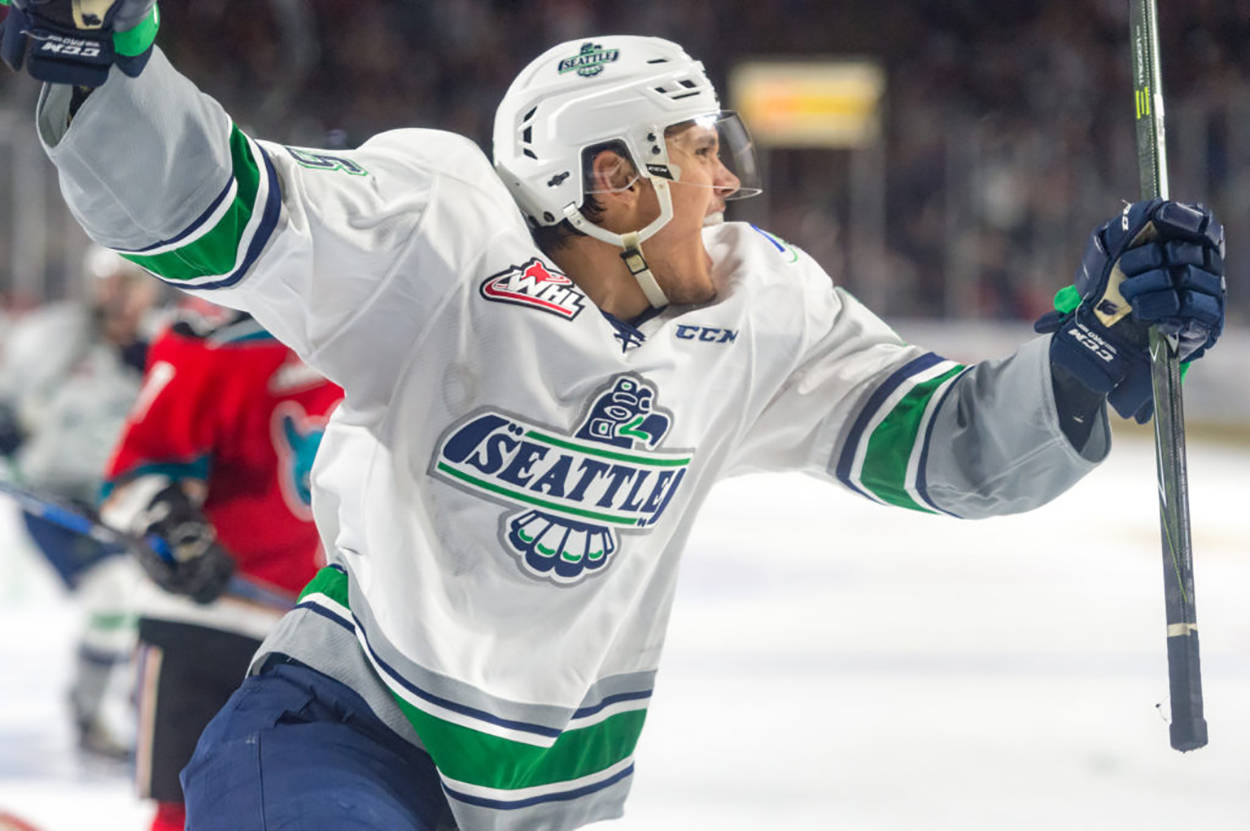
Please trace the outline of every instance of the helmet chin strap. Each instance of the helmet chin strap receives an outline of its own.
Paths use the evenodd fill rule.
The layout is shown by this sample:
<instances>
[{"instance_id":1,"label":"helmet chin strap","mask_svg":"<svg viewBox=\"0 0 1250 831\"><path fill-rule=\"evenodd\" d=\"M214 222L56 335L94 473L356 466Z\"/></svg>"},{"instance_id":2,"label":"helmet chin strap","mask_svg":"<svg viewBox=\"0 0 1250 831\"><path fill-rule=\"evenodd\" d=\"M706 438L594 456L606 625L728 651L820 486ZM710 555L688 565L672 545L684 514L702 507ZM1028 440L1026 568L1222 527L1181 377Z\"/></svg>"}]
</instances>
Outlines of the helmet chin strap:
<instances>
[{"instance_id":1,"label":"helmet chin strap","mask_svg":"<svg viewBox=\"0 0 1250 831\"><path fill-rule=\"evenodd\" d=\"M652 307L659 309L668 305L669 301L649 267L641 250L641 243L652 236L674 217L669 180L658 175L649 177L656 191L661 211L658 217L641 230L620 234L609 231L587 220L574 204L570 203L563 210L566 219L578 230L594 238L622 248L621 257L626 267L635 279Z\"/></svg>"}]
</instances>

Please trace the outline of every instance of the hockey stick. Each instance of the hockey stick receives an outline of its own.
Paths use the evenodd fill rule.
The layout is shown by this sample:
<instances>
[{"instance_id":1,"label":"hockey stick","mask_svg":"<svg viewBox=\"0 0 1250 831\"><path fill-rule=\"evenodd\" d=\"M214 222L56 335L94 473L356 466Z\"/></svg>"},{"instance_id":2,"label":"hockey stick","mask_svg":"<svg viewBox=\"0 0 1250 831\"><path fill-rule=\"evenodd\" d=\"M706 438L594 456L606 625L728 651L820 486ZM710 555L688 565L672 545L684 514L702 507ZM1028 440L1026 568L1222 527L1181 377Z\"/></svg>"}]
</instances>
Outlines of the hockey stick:
<instances>
[{"instance_id":1,"label":"hockey stick","mask_svg":"<svg viewBox=\"0 0 1250 831\"><path fill-rule=\"evenodd\" d=\"M1180 371L1176 340L1151 327L1149 336L1160 518L1162 534L1171 717L1170 746L1183 752L1207 745L1207 726L1203 716L1198 637L1194 593L1184 425ZM1169 198L1156 0L1130 0L1130 39L1136 119L1136 142L1142 199Z\"/></svg>"},{"instance_id":2,"label":"hockey stick","mask_svg":"<svg viewBox=\"0 0 1250 831\"><path fill-rule=\"evenodd\" d=\"M104 546L120 551L130 552L148 543L135 537L118 531L103 524L96 518L75 507L49 497L21 488L0 479L0 492L14 500L22 510L70 532L89 537ZM274 610L285 611L293 607L294 600L245 577L236 574L231 579L227 589L227 595L254 602Z\"/></svg>"}]
</instances>

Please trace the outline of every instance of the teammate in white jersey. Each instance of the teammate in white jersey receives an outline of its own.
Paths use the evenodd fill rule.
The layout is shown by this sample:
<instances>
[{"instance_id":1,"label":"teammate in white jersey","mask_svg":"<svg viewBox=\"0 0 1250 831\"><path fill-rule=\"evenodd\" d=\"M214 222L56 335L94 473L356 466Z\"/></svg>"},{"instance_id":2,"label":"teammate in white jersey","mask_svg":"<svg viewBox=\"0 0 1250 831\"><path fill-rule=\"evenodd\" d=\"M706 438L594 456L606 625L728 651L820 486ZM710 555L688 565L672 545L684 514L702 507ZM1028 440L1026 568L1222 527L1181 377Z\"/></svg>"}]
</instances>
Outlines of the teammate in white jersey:
<instances>
[{"instance_id":1,"label":"teammate in white jersey","mask_svg":"<svg viewBox=\"0 0 1250 831\"><path fill-rule=\"evenodd\" d=\"M148 342L165 317L158 307L163 291L135 265L94 244L83 259L84 299L51 302L28 313L15 323L0 353L0 474L19 486L80 506L89 512L98 496L109 451L138 392ZM72 596L82 619L69 702L81 749L123 759L133 751L133 657L136 636L134 611L127 597L142 575L126 552L26 511L21 516L27 535Z\"/></svg>"},{"instance_id":2,"label":"teammate in white jersey","mask_svg":"<svg viewBox=\"0 0 1250 831\"><path fill-rule=\"evenodd\" d=\"M750 225L720 221L725 201L752 188L753 156L737 117L723 112L701 66L674 43L616 35L554 46L522 71L497 110L493 167L468 139L431 129L386 131L354 150L328 154L251 139L150 46L155 22L150 1L103 2L102 29L85 26L66 0L13 0L26 37L6 36L4 58L47 81L37 112L39 130L72 211L92 236L180 287L247 310L347 394L325 432L313 474L313 509L330 561L258 653L249 678L205 732L183 778L191 828L566 829L621 814L661 650L680 552L697 508L716 479L753 470L805 470L879 502L972 518L1035 508L1067 488L1107 453L1106 393L1120 412L1146 417L1144 321L1162 320L1196 356L1214 343L1223 319L1222 232L1206 211L1170 202L1134 205L1096 232L1077 282L1077 303L1044 324L1058 334L1028 342L1009 358L963 367L903 342L794 246ZM1092 311L1097 304L1127 301L1136 315L1105 326ZM1158 241L1129 250L1148 223ZM79 44L72 58L43 44Z\"/></svg>"}]
</instances>

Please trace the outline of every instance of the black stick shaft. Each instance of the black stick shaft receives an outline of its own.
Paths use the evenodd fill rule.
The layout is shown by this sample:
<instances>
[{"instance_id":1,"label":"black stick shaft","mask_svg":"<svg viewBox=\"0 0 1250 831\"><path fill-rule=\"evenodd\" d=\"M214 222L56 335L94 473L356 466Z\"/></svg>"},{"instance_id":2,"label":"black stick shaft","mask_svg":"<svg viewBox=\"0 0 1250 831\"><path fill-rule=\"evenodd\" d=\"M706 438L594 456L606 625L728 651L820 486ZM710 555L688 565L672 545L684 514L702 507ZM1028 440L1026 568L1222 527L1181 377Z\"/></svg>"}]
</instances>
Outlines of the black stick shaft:
<instances>
[{"instance_id":1,"label":"black stick shaft","mask_svg":"<svg viewBox=\"0 0 1250 831\"><path fill-rule=\"evenodd\" d=\"M1185 752L1207 744L1207 726L1204 720L1195 604L1184 423L1180 371L1176 342L1152 328L1150 334L1151 371L1155 410L1154 421L1167 628L1167 648L1171 710L1170 739L1172 748ZM1130 26L1137 148L1142 199L1169 198L1156 0L1130 0Z\"/></svg>"}]
</instances>

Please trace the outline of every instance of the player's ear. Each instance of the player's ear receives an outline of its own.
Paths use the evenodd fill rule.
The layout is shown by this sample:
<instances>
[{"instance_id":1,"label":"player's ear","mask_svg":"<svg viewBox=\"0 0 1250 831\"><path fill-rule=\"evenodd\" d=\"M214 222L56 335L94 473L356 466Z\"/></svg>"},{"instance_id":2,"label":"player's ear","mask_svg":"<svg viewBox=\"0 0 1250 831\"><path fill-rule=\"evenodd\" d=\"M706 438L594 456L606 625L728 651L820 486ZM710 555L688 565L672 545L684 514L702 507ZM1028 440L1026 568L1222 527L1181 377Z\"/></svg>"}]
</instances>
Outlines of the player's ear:
<instances>
[{"instance_id":1,"label":"player's ear","mask_svg":"<svg viewBox=\"0 0 1250 831\"><path fill-rule=\"evenodd\" d=\"M635 168L626 156L612 149L598 151L590 165L587 190L593 194L593 199L603 212L593 221L611 230L631 230L638 226L637 216L643 189Z\"/></svg>"},{"instance_id":2,"label":"player's ear","mask_svg":"<svg viewBox=\"0 0 1250 831\"><path fill-rule=\"evenodd\" d=\"M597 153L591 164L592 181L588 189L593 190L598 195L621 194L638 191L636 185L639 177L632 163L625 157L614 150L606 149Z\"/></svg>"}]
</instances>

